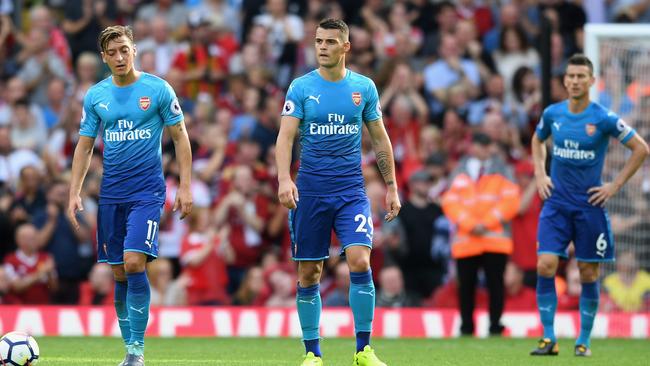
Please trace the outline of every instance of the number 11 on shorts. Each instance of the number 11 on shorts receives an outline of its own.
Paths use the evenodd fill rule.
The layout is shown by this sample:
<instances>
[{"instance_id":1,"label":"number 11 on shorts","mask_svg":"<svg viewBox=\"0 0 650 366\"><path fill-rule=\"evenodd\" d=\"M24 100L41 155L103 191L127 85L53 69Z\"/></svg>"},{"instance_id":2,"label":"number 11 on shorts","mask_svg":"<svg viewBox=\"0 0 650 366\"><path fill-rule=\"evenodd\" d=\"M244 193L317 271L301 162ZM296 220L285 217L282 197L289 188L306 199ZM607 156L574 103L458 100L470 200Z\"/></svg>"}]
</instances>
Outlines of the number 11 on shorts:
<instances>
[{"instance_id":1,"label":"number 11 on shorts","mask_svg":"<svg viewBox=\"0 0 650 366\"><path fill-rule=\"evenodd\" d=\"M147 230L147 236L145 242L146 245L151 249L153 241L154 238L158 227L158 223L156 221L152 220L147 220L148 229Z\"/></svg>"}]
</instances>

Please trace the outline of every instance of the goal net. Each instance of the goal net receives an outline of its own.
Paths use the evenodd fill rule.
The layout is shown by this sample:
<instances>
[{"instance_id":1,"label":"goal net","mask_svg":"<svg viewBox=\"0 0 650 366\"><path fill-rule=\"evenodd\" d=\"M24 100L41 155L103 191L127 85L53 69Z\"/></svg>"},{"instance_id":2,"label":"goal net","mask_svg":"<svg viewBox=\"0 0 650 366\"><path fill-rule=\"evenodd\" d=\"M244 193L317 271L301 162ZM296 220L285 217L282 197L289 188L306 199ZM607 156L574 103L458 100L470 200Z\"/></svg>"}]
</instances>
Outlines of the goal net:
<instances>
[{"instance_id":1,"label":"goal net","mask_svg":"<svg viewBox=\"0 0 650 366\"><path fill-rule=\"evenodd\" d=\"M594 63L594 69L597 81L591 92L592 99L596 100L616 113L636 130L646 140L650 139L650 25L596 24L587 24L585 32L585 53ZM630 179L622 191L611 199L607 205L615 238L617 258L623 259L627 251L627 262L635 260L640 268L650 270L650 162L646 161L636 175ZM620 170L629 154L629 150L617 141L611 140L603 174L603 182L611 181ZM605 275L616 270L616 263L605 267Z\"/></svg>"}]
</instances>

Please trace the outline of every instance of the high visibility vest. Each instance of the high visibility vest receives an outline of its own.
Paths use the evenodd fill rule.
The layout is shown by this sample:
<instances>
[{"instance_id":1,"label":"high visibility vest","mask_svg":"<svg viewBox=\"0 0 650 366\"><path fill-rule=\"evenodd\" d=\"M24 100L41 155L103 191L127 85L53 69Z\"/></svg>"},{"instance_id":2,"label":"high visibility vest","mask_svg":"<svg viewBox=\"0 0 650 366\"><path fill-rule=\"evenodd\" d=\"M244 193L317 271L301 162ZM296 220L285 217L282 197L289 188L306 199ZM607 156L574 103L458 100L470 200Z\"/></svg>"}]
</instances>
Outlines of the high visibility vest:
<instances>
[{"instance_id":1,"label":"high visibility vest","mask_svg":"<svg viewBox=\"0 0 650 366\"><path fill-rule=\"evenodd\" d=\"M449 188L442 198L442 208L447 218L454 224L455 230L452 240L451 254L453 258L462 258L479 255L486 252L508 254L512 253L513 243L510 230L509 223L517 214L520 203L520 190L517 184L506 178L509 174L504 163L498 161L489 164L486 172L475 181L470 176L464 164L468 159L464 159L460 163ZM471 232L480 223L488 230L484 235L475 235Z\"/></svg>"}]
</instances>

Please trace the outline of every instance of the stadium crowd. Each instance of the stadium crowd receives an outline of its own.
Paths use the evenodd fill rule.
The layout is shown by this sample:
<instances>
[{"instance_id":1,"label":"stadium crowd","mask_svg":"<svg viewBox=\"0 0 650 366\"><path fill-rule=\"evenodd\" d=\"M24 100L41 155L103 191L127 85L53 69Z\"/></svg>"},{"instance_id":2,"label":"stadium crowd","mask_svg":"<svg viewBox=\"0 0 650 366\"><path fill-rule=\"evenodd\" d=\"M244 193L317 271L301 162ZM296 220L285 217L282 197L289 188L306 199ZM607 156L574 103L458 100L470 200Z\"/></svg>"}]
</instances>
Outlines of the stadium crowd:
<instances>
[{"instance_id":1,"label":"stadium crowd","mask_svg":"<svg viewBox=\"0 0 650 366\"><path fill-rule=\"evenodd\" d=\"M167 79L180 99L192 145L194 212L183 221L171 209L179 175L170 139L163 136L163 160L167 186L167 201L159 231L160 258L149 265L153 305L237 305L294 306L296 273L291 259L287 211L277 200L277 171L273 154L285 91L291 79L317 67L313 46L315 27L323 17L344 18L351 27L351 51L346 60L349 68L372 77L379 89L384 118L393 146L404 207L397 221L383 223L385 188L366 135L362 141L364 175L372 208L374 228L373 272L379 306L395 307L410 306L458 307L457 280L460 272L474 273L477 307L486 306L493 281L500 282L506 310L535 309L536 231L542 200L537 196L528 143L542 111L539 50L540 16L551 20L552 102L566 98L561 77L567 57L583 48L585 22L650 22L650 1L478 0L435 1L421 0L184 0L75 0L23 1L20 9L11 0L0 0L0 259L0 304L112 304L112 273L106 264L96 264L96 211L102 172L102 147L99 138L85 185L81 231L74 231L64 213L67 202L70 165L81 118L83 96L90 86L108 75L96 46L98 33L109 24L131 24L137 47L137 68ZM498 174L518 189L517 197L500 202L507 210L513 248L466 254L483 258L484 274L476 278L477 267L451 245L454 233L462 229L461 210L491 210L451 201L450 189L460 169L475 170L476 179L483 173L467 162L480 151L504 165ZM604 279L606 310L650 311L650 274L637 263L640 253L620 250L615 272ZM613 61L602 71L605 82L629 86L625 95L611 95L601 86L602 99L648 139L650 123L636 123L650 107L650 81L615 73ZM331 254L325 265L323 296L325 306L348 305L349 272L333 236ZM647 167L629 185L646 187L643 198L624 191L615 199L633 202L633 215L612 217L615 233L621 235L623 249L625 232L649 224L650 178ZM565 262L558 288L560 309L577 309L580 284L576 261ZM637 69L648 70L650 65L645 59Z\"/></svg>"}]
</instances>

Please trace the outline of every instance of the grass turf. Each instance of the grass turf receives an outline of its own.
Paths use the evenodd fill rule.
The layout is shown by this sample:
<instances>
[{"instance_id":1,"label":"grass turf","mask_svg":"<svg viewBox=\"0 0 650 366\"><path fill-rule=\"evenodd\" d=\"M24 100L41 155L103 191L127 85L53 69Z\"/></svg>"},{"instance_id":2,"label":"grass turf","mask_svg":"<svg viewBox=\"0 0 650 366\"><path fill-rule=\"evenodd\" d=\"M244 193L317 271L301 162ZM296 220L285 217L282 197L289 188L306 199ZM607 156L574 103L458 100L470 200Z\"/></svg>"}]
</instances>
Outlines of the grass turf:
<instances>
[{"instance_id":1,"label":"grass turf","mask_svg":"<svg viewBox=\"0 0 650 366\"><path fill-rule=\"evenodd\" d=\"M390 366L459 365L501 366L516 365L650 365L650 342L646 340L598 339L591 341L594 354L590 359L576 358L573 354L573 340L566 339L560 340L560 355L556 357L532 357L527 354L537 344L535 339L520 339L498 338L480 339L463 338L459 339L407 339L391 340L377 339L372 341L380 358ZM302 360L303 347L298 339L218 338L146 338L146 362L147 366L196 365L248 365L299 366ZM41 354L41 359L37 366L102 365L116 366L121 360L124 352L119 338L102 338L38 337ZM321 344L325 366L351 366L354 339L339 339L325 339Z\"/></svg>"}]
</instances>

